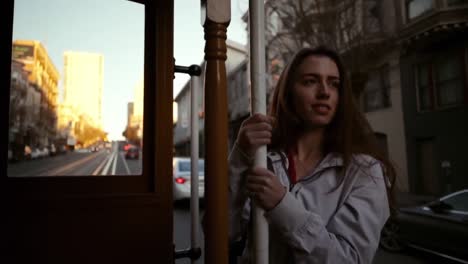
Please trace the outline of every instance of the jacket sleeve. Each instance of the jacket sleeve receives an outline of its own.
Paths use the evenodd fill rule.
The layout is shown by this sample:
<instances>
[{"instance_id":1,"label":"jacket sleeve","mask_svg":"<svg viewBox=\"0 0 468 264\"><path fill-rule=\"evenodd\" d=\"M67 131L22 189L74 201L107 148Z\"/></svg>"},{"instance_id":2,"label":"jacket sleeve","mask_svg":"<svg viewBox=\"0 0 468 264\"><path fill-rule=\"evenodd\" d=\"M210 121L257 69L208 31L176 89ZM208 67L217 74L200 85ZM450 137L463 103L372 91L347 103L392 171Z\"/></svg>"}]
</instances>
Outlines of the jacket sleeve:
<instances>
[{"instance_id":1,"label":"jacket sleeve","mask_svg":"<svg viewBox=\"0 0 468 264\"><path fill-rule=\"evenodd\" d=\"M233 242L236 241L241 240L242 236L246 231L248 218L248 208L245 208L248 197L246 192L243 187L245 182L246 172L253 163L253 159L245 154L238 146L236 142L229 156L229 174L229 217L229 241Z\"/></svg>"},{"instance_id":2,"label":"jacket sleeve","mask_svg":"<svg viewBox=\"0 0 468 264\"><path fill-rule=\"evenodd\" d=\"M386 194L386 188L381 165L377 163L365 169L358 177L364 177L362 183L356 184L346 200L331 219L328 224L324 223L320 215L306 210L302 204L289 191L277 206L266 214L267 219L272 227L277 229L294 251L295 257L300 259L304 258L313 263L371 263L378 246L381 231L389 215L388 201Z\"/></svg>"}]
</instances>

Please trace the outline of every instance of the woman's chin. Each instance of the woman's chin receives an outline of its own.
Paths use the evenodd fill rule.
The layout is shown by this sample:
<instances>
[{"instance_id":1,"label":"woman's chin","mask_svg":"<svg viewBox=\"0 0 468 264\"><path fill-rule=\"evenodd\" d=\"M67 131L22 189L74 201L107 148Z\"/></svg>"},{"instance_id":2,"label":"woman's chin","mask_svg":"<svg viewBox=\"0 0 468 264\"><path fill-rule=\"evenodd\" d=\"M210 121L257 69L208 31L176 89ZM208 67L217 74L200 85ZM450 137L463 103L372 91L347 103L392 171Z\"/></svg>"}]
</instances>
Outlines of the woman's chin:
<instances>
[{"instance_id":1,"label":"woman's chin","mask_svg":"<svg viewBox=\"0 0 468 264\"><path fill-rule=\"evenodd\" d=\"M315 129L324 128L330 124L331 120L327 118L313 118L315 119L308 120L305 122L304 123L304 128L309 129Z\"/></svg>"}]
</instances>

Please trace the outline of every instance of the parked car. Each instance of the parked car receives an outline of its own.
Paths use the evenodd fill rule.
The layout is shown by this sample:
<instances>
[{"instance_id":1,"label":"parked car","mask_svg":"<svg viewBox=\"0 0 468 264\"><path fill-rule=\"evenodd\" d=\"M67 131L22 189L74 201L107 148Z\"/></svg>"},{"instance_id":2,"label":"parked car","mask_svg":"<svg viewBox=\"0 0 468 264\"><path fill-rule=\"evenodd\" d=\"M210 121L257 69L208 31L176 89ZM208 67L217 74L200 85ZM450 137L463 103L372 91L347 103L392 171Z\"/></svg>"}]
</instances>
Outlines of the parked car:
<instances>
[{"instance_id":1,"label":"parked car","mask_svg":"<svg viewBox=\"0 0 468 264\"><path fill-rule=\"evenodd\" d=\"M41 151L41 157L48 157L50 154L50 152L48 148L47 147L43 147Z\"/></svg>"},{"instance_id":2,"label":"parked car","mask_svg":"<svg viewBox=\"0 0 468 264\"><path fill-rule=\"evenodd\" d=\"M128 159L139 159L139 152L140 152L139 148L135 147L132 147L128 148L125 152L125 158Z\"/></svg>"},{"instance_id":3,"label":"parked car","mask_svg":"<svg viewBox=\"0 0 468 264\"><path fill-rule=\"evenodd\" d=\"M57 152L57 150L55 146L55 144L51 144L50 147L50 156L55 156Z\"/></svg>"},{"instance_id":4,"label":"parked car","mask_svg":"<svg viewBox=\"0 0 468 264\"><path fill-rule=\"evenodd\" d=\"M394 252L401 251L408 247L423 251L463 263L468 263L468 189L452 193L428 203L420 206L401 208L388 220L382 231L380 245L384 249Z\"/></svg>"},{"instance_id":5,"label":"parked car","mask_svg":"<svg viewBox=\"0 0 468 264\"><path fill-rule=\"evenodd\" d=\"M173 157L173 176L174 182L173 187L174 199L175 201L179 200L188 199L191 197L191 187L190 183L191 173L191 159L182 157ZM199 193L199 197L202 198L204 197L204 160L200 158L198 165Z\"/></svg>"},{"instance_id":6,"label":"parked car","mask_svg":"<svg viewBox=\"0 0 468 264\"><path fill-rule=\"evenodd\" d=\"M38 159L42 157L43 155L42 151L38 148L34 148L30 153L30 158L33 159Z\"/></svg>"}]
</instances>

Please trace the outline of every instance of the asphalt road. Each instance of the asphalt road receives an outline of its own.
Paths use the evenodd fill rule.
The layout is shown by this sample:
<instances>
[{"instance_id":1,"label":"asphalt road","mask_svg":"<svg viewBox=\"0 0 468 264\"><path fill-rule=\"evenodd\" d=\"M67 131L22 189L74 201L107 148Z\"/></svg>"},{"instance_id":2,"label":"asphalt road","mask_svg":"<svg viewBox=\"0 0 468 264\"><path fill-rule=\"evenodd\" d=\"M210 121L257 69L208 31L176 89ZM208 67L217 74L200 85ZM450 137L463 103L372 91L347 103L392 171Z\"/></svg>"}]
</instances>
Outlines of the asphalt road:
<instances>
[{"instance_id":1,"label":"asphalt road","mask_svg":"<svg viewBox=\"0 0 468 264\"><path fill-rule=\"evenodd\" d=\"M27 160L8 164L7 172L9 177L26 177L49 176L74 176L91 175L95 176L116 175L136 175L141 174L142 168L142 158L140 154L139 159L125 159L124 152L118 149L116 145L111 149L105 149L95 152L91 152L87 150L78 150L54 156L50 156L32 160Z\"/></svg>"}]
</instances>

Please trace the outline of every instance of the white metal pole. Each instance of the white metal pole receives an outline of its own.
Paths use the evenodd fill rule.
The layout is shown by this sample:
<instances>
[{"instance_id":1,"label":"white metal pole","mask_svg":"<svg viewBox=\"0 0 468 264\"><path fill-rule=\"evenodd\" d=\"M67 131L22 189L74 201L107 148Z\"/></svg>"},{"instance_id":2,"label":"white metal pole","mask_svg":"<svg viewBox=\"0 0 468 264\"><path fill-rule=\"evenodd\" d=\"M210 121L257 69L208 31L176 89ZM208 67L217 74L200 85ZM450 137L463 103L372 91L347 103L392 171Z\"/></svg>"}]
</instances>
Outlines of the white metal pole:
<instances>
[{"instance_id":1,"label":"white metal pole","mask_svg":"<svg viewBox=\"0 0 468 264\"><path fill-rule=\"evenodd\" d=\"M191 76L191 146L191 200L190 204L191 212L191 248L194 249L199 247L199 177L199 171L198 167L199 157L199 137L198 104L199 76ZM191 263L199 263L199 260L192 260Z\"/></svg>"},{"instance_id":2,"label":"white metal pole","mask_svg":"<svg viewBox=\"0 0 468 264\"><path fill-rule=\"evenodd\" d=\"M266 89L265 84L266 80L265 65L265 25L264 21L265 17L264 0L249 0L249 18L250 36L251 92L252 113L257 113L266 114ZM251 249L253 259L255 264L266 264L269 262L268 257L268 243L269 239L268 228L268 224L264 216L264 211L254 204L253 207L253 219L254 223L253 230L253 249ZM267 168L267 151L266 146L262 146L257 150L255 157L255 165Z\"/></svg>"}]
</instances>

